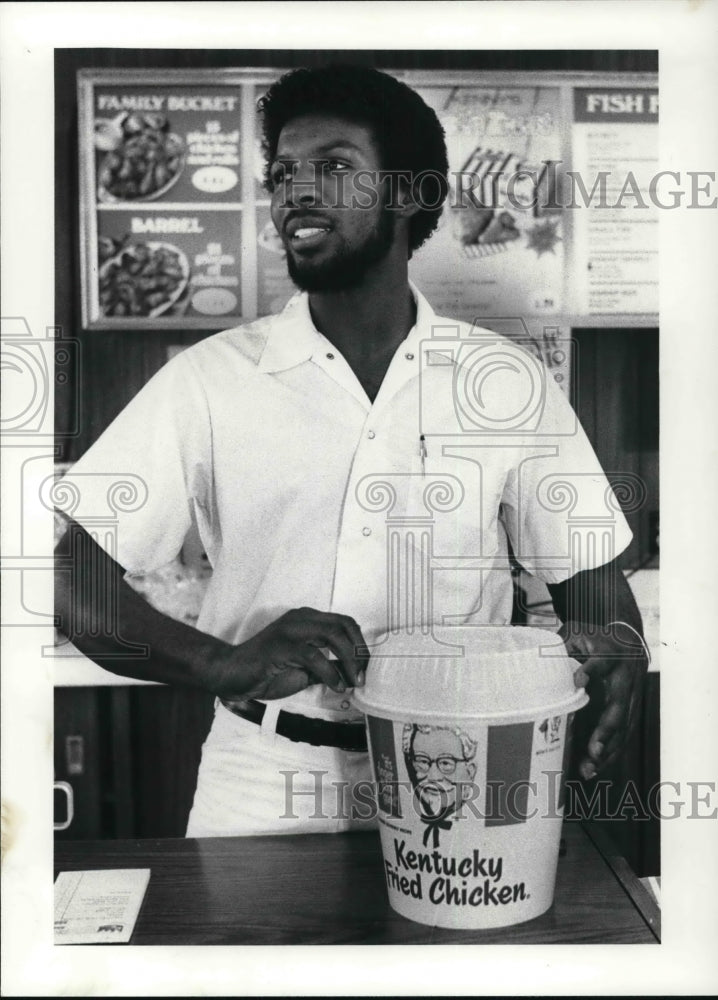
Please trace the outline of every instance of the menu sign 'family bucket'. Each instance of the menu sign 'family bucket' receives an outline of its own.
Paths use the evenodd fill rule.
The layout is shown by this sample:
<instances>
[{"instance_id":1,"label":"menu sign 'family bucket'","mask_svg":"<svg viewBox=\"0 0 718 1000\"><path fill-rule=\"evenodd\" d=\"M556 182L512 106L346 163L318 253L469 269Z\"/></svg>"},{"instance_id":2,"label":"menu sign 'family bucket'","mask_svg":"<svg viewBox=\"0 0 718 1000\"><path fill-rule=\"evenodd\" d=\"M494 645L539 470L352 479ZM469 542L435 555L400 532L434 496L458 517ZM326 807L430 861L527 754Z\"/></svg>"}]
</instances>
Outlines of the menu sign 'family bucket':
<instances>
[{"instance_id":1,"label":"menu sign 'family bucket'","mask_svg":"<svg viewBox=\"0 0 718 1000\"><path fill-rule=\"evenodd\" d=\"M584 690L575 688L573 673L576 665L555 633L529 628L459 626L434 628L433 639L402 634L385 636L373 649L365 687L354 695L355 703L365 714L374 779L376 783L383 859L390 904L395 911L420 923L449 928L492 928L528 921L547 911L553 901L563 810L563 791L574 712L588 702Z\"/></svg>"}]
</instances>

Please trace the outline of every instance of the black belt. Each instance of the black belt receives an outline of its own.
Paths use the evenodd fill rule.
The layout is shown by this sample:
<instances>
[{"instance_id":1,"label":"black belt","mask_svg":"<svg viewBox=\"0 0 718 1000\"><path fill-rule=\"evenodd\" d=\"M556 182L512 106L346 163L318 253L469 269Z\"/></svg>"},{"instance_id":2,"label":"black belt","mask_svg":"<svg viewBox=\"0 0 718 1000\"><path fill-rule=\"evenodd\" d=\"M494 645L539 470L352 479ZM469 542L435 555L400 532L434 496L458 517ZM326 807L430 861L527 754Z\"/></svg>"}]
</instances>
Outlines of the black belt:
<instances>
[{"instance_id":1,"label":"black belt","mask_svg":"<svg viewBox=\"0 0 718 1000\"><path fill-rule=\"evenodd\" d=\"M364 722L333 722L292 713L281 710L277 716L276 733L292 741L306 743L316 746L330 746L349 751L367 752L367 742ZM230 711L243 719L260 725L267 709L265 704L254 700L238 703L221 700L222 704Z\"/></svg>"}]
</instances>

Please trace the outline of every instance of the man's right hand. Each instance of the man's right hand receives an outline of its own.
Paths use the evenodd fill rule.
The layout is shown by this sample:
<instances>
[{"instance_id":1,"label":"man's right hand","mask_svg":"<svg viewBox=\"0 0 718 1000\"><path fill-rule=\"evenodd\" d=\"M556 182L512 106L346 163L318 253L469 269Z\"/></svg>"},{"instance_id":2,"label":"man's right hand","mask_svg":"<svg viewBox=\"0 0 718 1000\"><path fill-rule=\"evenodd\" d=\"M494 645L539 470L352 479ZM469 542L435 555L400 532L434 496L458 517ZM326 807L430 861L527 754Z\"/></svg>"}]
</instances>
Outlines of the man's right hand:
<instances>
[{"instance_id":1,"label":"man's right hand","mask_svg":"<svg viewBox=\"0 0 718 1000\"><path fill-rule=\"evenodd\" d=\"M58 628L86 655L117 675L149 681L194 687L225 699L261 698L271 700L294 694L314 684L323 683L338 692L361 685L369 654L358 624L348 616L305 608L289 611L246 642L235 646L157 611L126 582L124 568L113 560L81 526L68 519L68 530L58 543L56 553L58 557L55 587ZM108 626L107 608L115 613ZM331 660L322 650L337 658Z\"/></svg>"},{"instance_id":2,"label":"man's right hand","mask_svg":"<svg viewBox=\"0 0 718 1000\"><path fill-rule=\"evenodd\" d=\"M362 686L369 655L366 643L356 622L348 616L320 611L310 608L301 608L287 612L249 640L231 648L215 661L211 686L215 694L223 698L257 698L269 700L287 697L318 683L325 684L340 693L349 687ZM331 650L337 660L327 658L321 649Z\"/></svg>"}]
</instances>

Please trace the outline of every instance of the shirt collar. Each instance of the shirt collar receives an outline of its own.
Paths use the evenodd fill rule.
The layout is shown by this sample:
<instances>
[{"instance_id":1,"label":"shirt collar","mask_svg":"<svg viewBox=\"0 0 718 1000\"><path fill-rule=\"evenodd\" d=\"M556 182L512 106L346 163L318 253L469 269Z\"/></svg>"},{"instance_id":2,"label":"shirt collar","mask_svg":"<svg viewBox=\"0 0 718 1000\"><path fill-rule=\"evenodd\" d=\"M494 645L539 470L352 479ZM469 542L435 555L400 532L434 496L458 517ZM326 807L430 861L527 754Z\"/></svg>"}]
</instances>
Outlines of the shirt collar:
<instances>
[{"instance_id":1,"label":"shirt collar","mask_svg":"<svg viewBox=\"0 0 718 1000\"><path fill-rule=\"evenodd\" d=\"M310 359L326 340L315 328L311 318L307 293L297 293L289 301L281 313L271 317L268 334L264 349L258 363L258 369L263 372L277 372L289 369Z\"/></svg>"},{"instance_id":2,"label":"shirt collar","mask_svg":"<svg viewBox=\"0 0 718 1000\"><path fill-rule=\"evenodd\" d=\"M286 370L311 359L315 353L337 350L315 327L312 321L307 293L301 291L291 298L282 312L273 317L264 349L258 363L259 371L270 373ZM417 307L416 323L398 349L414 353L418 358L421 341L430 337L436 316L430 305L413 283L408 282Z\"/></svg>"}]
</instances>

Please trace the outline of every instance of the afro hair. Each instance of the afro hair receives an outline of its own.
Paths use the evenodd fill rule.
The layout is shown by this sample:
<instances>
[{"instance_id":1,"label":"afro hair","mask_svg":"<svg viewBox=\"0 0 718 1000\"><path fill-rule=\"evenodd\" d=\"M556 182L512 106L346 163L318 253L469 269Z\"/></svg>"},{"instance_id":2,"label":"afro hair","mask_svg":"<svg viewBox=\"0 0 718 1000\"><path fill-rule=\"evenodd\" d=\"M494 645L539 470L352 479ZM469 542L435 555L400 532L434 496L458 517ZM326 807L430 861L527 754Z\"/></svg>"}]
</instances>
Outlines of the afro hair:
<instances>
[{"instance_id":1,"label":"afro hair","mask_svg":"<svg viewBox=\"0 0 718 1000\"><path fill-rule=\"evenodd\" d=\"M273 84L258 103L263 131L262 147L265 158L265 185L272 190L269 169L275 155L281 131L288 122L302 115L323 114L341 117L370 128L378 145L383 170L401 172L415 178L423 174L429 175L438 186L438 196L427 207L420 203L420 210L410 218L409 255L426 241L437 227L448 189L448 161L443 129L435 113L413 89L388 74L369 67L350 65L331 65L325 67L290 71Z\"/></svg>"}]
</instances>

